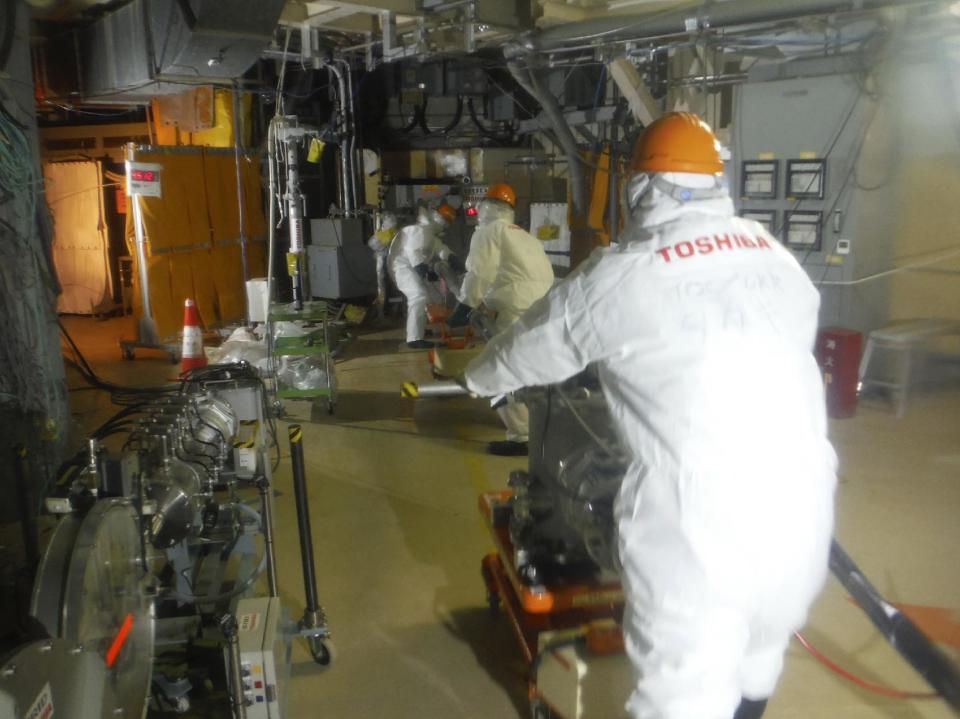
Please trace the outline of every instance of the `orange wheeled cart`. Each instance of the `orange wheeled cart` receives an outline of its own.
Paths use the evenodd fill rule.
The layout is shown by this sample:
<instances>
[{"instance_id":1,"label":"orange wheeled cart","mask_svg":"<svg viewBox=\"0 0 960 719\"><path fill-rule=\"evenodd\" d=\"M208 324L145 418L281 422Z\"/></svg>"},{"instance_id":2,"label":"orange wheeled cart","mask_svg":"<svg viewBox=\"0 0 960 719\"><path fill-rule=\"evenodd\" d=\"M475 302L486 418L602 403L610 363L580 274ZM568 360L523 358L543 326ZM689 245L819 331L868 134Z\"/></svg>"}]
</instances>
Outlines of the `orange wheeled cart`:
<instances>
[{"instance_id":1,"label":"orange wheeled cart","mask_svg":"<svg viewBox=\"0 0 960 719\"><path fill-rule=\"evenodd\" d=\"M491 611L500 609L509 620L521 652L530 667L528 689L534 718L556 717L564 719L617 718L624 715L622 708L632 685L632 674L624 652L620 623L623 612L623 592L620 583L557 583L547 586L530 587L523 582L514 562L514 546L510 538L509 525L511 491L483 493L479 499L479 508L493 539L495 550L482 559L482 572Z\"/></svg>"}]
</instances>

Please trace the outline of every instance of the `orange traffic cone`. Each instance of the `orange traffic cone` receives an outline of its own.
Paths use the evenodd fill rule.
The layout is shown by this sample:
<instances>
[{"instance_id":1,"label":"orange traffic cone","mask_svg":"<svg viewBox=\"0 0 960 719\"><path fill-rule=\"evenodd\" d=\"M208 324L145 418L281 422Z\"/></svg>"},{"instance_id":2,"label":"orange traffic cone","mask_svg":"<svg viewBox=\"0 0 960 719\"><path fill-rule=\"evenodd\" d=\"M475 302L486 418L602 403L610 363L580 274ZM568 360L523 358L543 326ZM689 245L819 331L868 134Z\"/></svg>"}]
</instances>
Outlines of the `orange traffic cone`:
<instances>
[{"instance_id":1,"label":"orange traffic cone","mask_svg":"<svg viewBox=\"0 0 960 719\"><path fill-rule=\"evenodd\" d=\"M203 350L202 337L198 314L194 301L188 297L185 301L184 310L184 317L183 338L181 360L181 374L200 367L207 365L207 360Z\"/></svg>"}]
</instances>

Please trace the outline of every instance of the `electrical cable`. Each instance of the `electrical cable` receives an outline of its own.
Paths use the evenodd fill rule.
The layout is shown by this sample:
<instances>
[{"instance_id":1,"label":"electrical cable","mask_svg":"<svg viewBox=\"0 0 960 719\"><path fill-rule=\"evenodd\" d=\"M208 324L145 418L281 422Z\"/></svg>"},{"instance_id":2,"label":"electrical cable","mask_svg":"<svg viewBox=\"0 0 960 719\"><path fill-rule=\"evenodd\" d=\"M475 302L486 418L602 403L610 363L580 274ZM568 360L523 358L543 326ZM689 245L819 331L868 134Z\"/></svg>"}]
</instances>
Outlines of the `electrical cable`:
<instances>
[{"instance_id":1,"label":"electrical cable","mask_svg":"<svg viewBox=\"0 0 960 719\"><path fill-rule=\"evenodd\" d=\"M954 257L960 256L960 246L955 246L954 248L937 252L933 254L941 255L933 259L918 261L899 266L869 275L851 280L841 280L831 281L821 280L817 286L853 286L912 270L930 266L937 264Z\"/></svg>"},{"instance_id":2,"label":"electrical cable","mask_svg":"<svg viewBox=\"0 0 960 719\"><path fill-rule=\"evenodd\" d=\"M171 394L178 392L182 386L182 383L166 385L140 386L125 386L104 380L98 376L89 364L59 318L57 324L61 333L68 343L77 360L64 357L65 363L77 369L88 384L104 391L110 392L112 401L116 404L133 404L138 401L142 402L143 396L157 396Z\"/></svg>"},{"instance_id":3,"label":"electrical cable","mask_svg":"<svg viewBox=\"0 0 960 719\"><path fill-rule=\"evenodd\" d=\"M794 636L807 652L828 669L847 680L873 693L892 698L905 700L910 699L941 699L940 695L932 692L916 692L900 690L873 682L857 675L845 669L819 651L799 632L795 632Z\"/></svg>"}]
</instances>

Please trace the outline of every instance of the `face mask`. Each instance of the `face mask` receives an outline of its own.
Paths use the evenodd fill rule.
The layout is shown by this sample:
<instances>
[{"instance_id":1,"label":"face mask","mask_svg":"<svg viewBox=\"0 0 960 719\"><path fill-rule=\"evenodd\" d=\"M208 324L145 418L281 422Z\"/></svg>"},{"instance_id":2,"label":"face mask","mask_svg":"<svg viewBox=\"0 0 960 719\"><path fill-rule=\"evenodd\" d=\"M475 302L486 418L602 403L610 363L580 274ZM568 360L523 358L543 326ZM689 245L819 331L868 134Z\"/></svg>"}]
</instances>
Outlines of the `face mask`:
<instances>
[{"instance_id":1,"label":"face mask","mask_svg":"<svg viewBox=\"0 0 960 719\"><path fill-rule=\"evenodd\" d=\"M628 181L624 187L624 195L623 202L625 207L629 210L631 214L637 209L646 195L652 187L652 178L650 174L644 172L640 172L632 176Z\"/></svg>"},{"instance_id":2,"label":"face mask","mask_svg":"<svg viewBox=\"0 0 960 719\"><path fill-rule=\"evenodd\" d=\"M513 212L511 208L505 204L494 201L485 201L480 202L477 215L478 223L482 225L491 223L498 220L513 221Z\"/></svg>"}]
</instances>

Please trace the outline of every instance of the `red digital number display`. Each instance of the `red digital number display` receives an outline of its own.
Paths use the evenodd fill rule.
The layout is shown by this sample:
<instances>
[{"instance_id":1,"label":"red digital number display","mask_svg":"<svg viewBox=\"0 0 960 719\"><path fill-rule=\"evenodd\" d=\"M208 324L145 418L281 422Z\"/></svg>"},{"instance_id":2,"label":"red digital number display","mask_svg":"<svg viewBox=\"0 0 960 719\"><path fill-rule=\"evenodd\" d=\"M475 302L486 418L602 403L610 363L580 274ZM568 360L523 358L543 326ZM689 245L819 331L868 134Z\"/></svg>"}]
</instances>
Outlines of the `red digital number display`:
<instances>
[{"instance_id":1,"label":"red digital number display","mask_svg":"<svg viewBox=\"0 0 960 719\"><path fill-rule=\"evenodd\" d=\"M148 170L133 169L131 172L131 180L145 182L154 182L159 179L159 175L156 171Z\"/></svg>"}]
</instances>

